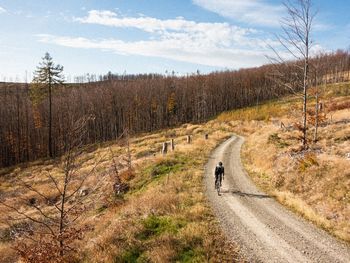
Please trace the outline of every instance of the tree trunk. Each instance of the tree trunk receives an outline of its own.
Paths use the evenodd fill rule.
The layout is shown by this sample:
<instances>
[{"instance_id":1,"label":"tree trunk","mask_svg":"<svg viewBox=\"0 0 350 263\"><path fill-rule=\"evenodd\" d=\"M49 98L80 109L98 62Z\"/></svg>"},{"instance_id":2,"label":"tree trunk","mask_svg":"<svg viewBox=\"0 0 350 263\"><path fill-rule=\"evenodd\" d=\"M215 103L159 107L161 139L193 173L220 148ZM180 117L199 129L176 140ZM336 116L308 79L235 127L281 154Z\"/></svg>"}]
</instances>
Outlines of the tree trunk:
<instances>
[{"instance_id":1,"label":"tree trunk","mask_svg":"<svg viewBox=\"0 0 350 263\"><path fill-rule=\"evenodd\" d=\"M53 158L52 140L52 89L51 74L49 77L48 89L49 87L49 124L48 139L49 157L52 158Z\"/></svg>"},{"instance_id":2,"label":"tree trunk","mask_svg":"<svg viewBox=\"0 0 350 263\"><path fill-rule=\"evenodd\" d=\"M66 171L63 191L61 195L61 204L60 217L59 232L60 238L59 236L60 250L60 256L62 257L64 254L64 245L63 236L65 225L65 221L64 223L65 217L65 205L66 197L68 182L69 171ZM68 165L70 165L69 163ZM69 169L68 167L67 169Z\"/></svg>"},{"instance_id":3,"label":"tree trunk","mask_svg":"<svg viewBox=\"0 0 350 263\"><path fill-rule=\"evenodd\" d=\"M317 79L317 72L316 75L316 99L315 118L315 122L314 139L314 143L316 143L318 139L318 133L319 111L320 110L319 105L319 93Z\"/></svg>"},{"instance_id":4,"label":"tree trunk","mask_svg":"<svg viewBox=\"0 0 350 263\"><path fill-rule=\"evenodd\" d=\"M306 34L305 51L306 51L304 63L304 73L303 92L303 148L306 149L307 143L307 92L309 83L309 32L310 31L306 30Z\"/></svg>"},{"instance_id":5,"label":"tree trunk","mask_svg":"<svg viewBox=\"0 0 350 263\"><path fill-rule=\"evenodd\" d=\"M20 112L19 93L19 89L17 86L16 91L16 95L17 113L17 162L21 162L21 142L20 125Z\"/></svg>"},{"instance_id":6,"label":"tree trunk","mask_svg":"<svg viewBox=\"0 0 350 263\"><path fill-rule=\"evenodd\" d=\"M131 171L132 169L132 162L131 157L130 144L130 140L129 129L127 129L127 152L128 158L127 156L128 160L127 159L128 170Z\"/></svg>"}]
</instances>

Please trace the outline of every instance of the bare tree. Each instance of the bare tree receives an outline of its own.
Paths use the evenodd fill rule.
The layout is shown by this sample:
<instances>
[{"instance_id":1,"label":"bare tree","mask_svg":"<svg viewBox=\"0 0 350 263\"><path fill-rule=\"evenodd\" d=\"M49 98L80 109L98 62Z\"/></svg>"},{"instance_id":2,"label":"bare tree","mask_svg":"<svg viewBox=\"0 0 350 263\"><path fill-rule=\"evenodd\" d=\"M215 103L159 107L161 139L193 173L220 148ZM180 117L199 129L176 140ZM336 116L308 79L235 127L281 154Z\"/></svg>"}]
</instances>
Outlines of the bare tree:
<instances>
[{"instance_id":1,"label":"bare tree","mask_svg":"<svg viewBox=\"0 0 350 263\"><path fill-rule=\"evenodd\" d=\"M128 184L122 181L120 174L121 174L121 169L125 168L124 167L121 163L119 159L111 147L109 147L109 151L111 155L111 165L112 170L111 177L113 192L113 196L120 196L126 192L129 188ZM131 163L131 158L129 142L129 137L127 129L124 129L123 133L115 140L117 141L122 138L126 133L127 139L127 163L128 171L126 172L132 173L131 168L132 170Z\"/></svg>"},{"instance_id":2,"label":"bare tree","mask_svg":"<svg viewBox=\"0 0 350 263\"><path fill-rule=\"evenodd\" d=\"M77 224L78 220L84 213L91 202L96 202L96 200L89 200L88 197L97 192L103 180L100 177L97 182L88 189L86 187L88 179L93 175L100 161L98 160L88 172L82 173L78 171L78 161L82 151L83 138L86 136L87 126L92 117L84 117L73 123L69 132L69 138L64 146L66 153L62 159L62 176L47 174L47 179L51 187L50 196L40 190L31 183L29 183L20 178L17 180L21 187L36 196L28 200L18 195L18 205L27 206L25 210L12 204L5 200L0 200L0 204L6 207L14 212L15 216L11 215L6 220L12 226L19 221L25 221L34 227L19 228L13 227L17 243L15 247L16 251L28 262L63 262L69 254L78 251L74 243L81 238L83 233L88 228Z\"/></svg>"},{"instance_id":3,"label":"bare tree","mask_svg":"<svg viewBox=\"0 0 350 263\"><path fill-rule=\"evenodd\" d=\"M281 22L283 33L277 37L285 52L291 56L294 61L287 61L279 51L273 48L272 48L277 56L273 60L279 67L283 67L283 69L278 71L277 78L280 82L282 78L284 82L282 85L290 90L290 91L295 92L302 90L302 97L303 103L301 127L302 133L302 142L304 150L307 146L307 112L308 90L310 82L310 52L312 45L311 35L313 22L315 15L312 11L312 0L289 0L284 3L287 11L287 15Z\"/></svg>"},{"instance_id":4,"label":"bare tree","mask_svg":"<svg viewBox=\"0 0 350 263\"><path fill-rule=\"evenodd\" d=\"M62 156L64 152L61 147L68 139L67 133L69 126L67 119L71 118L76 120L88 114L94 114L95 121L89 124L87 135L84 139L84 144L93 144L113 140L121 135L126 127L130 135L145 132L151 132L185 123L195 123L207 120L224 111L255 105L270 99L281 98L287 94L293 93L300 97L301 102L304 98L302 91L304 87L304 60L299 60L294 57L294 61L279 58L277 53L272 65L265 65L258 68L219 72L215 72L205 75L170 76L166 77L159 75L133 75L121 76L115 75L99 77L100 82L66 85L52 88L57 91L52 97L52 108L54 112L52 116L52 150L55 156ZM39 103L35 106L30 98L28 90L32 90L33 84L29 85L18 83L0 83L0 167L5 167L28 161L32 161L48 156L48 148L49 136L46 123L48 123L49 103ZM338 50L331 53L324 54L321 58L324 69L318 71L318 80L330 84L348 77L350 73L350 55L349 51ZM299 122L297 127L303 134L302 115L302 103L295 112ZM314 57L309 62L312 77L308 77L309 84L314 79L313 70ZM315 108L308 106L308 111ZM43 91L47 89L42 84ZM300 133L300 139L304 138Z\"/></svg>"},{"instance_id":5,"label":"bare tree","mask_svg":"<svg viewBox=\"0 0 350 263\"><path fill-rule=\"evenodd\" d=\"M313 85L314 87L312 91L313 95L315 99L315 107L314 112L311 112L310 117L311 121L314 126L313 142L316 143L318 140L318 129L320 124L326 120L326 116L323 103L320 101L322 93L322 91L319 86L326 83L326 78L322 76L326 75L325 70L327 66L326 63L328 61L323 58L327 55L320 53L314 58L311 64L311 72L313 79Z\"/></svg>"}]
</instances>

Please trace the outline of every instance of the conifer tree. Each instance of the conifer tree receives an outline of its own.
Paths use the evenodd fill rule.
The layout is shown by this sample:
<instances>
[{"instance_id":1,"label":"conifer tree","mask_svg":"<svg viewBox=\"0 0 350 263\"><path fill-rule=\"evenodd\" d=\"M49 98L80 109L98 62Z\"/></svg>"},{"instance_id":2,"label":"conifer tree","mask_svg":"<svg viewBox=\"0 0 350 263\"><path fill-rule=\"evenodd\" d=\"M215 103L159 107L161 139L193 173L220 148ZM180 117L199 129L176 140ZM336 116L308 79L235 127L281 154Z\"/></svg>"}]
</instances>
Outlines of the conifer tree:
<instances>
[{"instance_id":1,"label":"conifer tree","mask_svg":"<svg viewBox=\"0 0 350 263\"><path fill-rule=\"evenodd\" d=\"M35 103L42 101L44 98L48 97L49 102L48 135L48 149L49 157L54 157L53 151L52 136L52 89L57 85L63 84L64 80L63 71L63 66L59 65L60 64L55 65L52 58L48 52L46 52L45 55L34 73L32 92L32 98Z\"/></svg>"}]
</instances>

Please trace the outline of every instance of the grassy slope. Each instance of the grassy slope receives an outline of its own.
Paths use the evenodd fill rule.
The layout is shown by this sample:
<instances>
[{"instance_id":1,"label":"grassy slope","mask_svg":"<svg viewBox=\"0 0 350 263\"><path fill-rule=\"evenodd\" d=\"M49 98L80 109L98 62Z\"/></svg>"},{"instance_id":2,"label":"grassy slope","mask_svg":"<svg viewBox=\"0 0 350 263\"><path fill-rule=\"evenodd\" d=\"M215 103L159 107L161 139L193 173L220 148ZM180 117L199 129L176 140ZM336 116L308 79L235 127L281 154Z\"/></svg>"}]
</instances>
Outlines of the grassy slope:
<instances>
[{"instance_id":1,"label":"grassy slope","mask_svg":"<svg viewBox=\"0 0 350 263\"><path fill-rule=\"evenodd\" d=\"M112 203L111 188L112 163L109 145L121 161L126 155L125 147L112 143L93 147L83 155L79 161L79 173L85 173L99 161L96 176L87 183L89 187L103 176L105 182L98 193L90 198L96 201L79 223L94 226L94 230L86 233L84 240L79 244L81 261L86 262L202 262L208 259L213 262L239 258L237 246L228 243L220 232L218 225L204 196L202 183L203 169L211 150L233 132L245 135L247 139L243 152L245 166L256 183L266 191L275 196L279 201L343 239L349 241L350 231L349 191L350 187L349 161L344 158L345 153L350 152L349 141L349 124L338 122L350 117L349 109L330 111L327 116L332 118L332 122L320 129L320 142L314 147L315 151L304 159L289 155L298 143L293 137L296 131L283 131L278 127L281 120L287 126L296 120L293 112L299 102L294 98L287 98L282 101L275 101L256 107L225 113L204 125L184 125L175 129L152 134L145 134L132 139L131 148L135 172L132 176L124 172L123 177L132 189L122 199ZM27 166L0 170L0 193L15 197L18 193L13 180L19 177L32 183L39 189L50 195L51 191L45 172L60 177L62 172L57 165L49 161L38 161ZM326 105L346 104L349 100L350 85L329 86L325 91L324 101ZM15 258L13 251L9 249L11 242L6 235L8 228L4 225L0 225L0 263ZM164 157L159 154L162 142L175 137L176 151ZM186 142L186 134L193 135L194 142L189 146ZM30 199L31 194L22 191L22 197ZM0 205L0 216L8 212ZM209 140L203 139L205 133L209 133ZM10 202L16 202L14 197Z\"/></svg>"},{"instance_id":2,"label":"grassy slope","mask_svg":"<svg viewBox=\"0 0 350 263\"><path fill-rule=\"evenodd\" d=\"M327 119L319 130L319 141L311 146L310 151L304 155L298 154L294 151L300 144L296 138L298 132L291 127L287 130L279 128L281 120L286 126L291 126L302 115L296 114L296 110L301 104L296 98L287 98L283 101L270 103L260 106L222 114L218 119L222 121L240 123L235 128L236 132L246 136L246 143L243 148L242 153L245 166L254 181L264 190L275 197L279 201L301 215L317 224L339 238L349 242L350 238L350 161L345 155L350 152L350 83L344 83L322 88L323 92L322 101L326 107ZM313 127L309 127L310 141L313 133Z\"/></svg>"},{"instance_id":3,"label":"grassy slope","mask_svg":"<svg viewBox=\"0 0 350 263\"><path fill-rule=\"evenodd\" d=\"M94 230L87 232L83 241L79 245L81 262L202 262L208 260L212 262L224 262L239 258L237 246L227 242L221 232L203 193L203 186L202 182L203 168L212 149L230 135L229 130L230 126L211 122L205 125L185 125L179 128L154 134L148 134L131 139L131 150L135 173L131 176L126 173L121 174L123 178L130 186L130 190L122 199L112 202L110 177L112 161L109 149L106 145L85 153L79 160L79 174L89 170L98 160L97 175L87 182L87 187L94 185L100 176L104 176L105 182L98 193L94 194L90 199L98 200L94 205L90 205L88 211L80 223L93 226ZM16 189L13 185L13 179L19 177L33 184L37 188L49 195L52 191L45 176L48 172L59 177L62 172L59 168L48 161L47 163L34 163L26 168L16 168L0 178L0 192L10 196L16 196ZM4 242L0 242L0 263L15 258L13 251L9 249L12 241L6 241L6 235L8 228L3 224L0 233ZM175 137L176 150L164 157L159 154L162 142L168 140ZM122 160L126 154L125 147L115 144L111 144L114 153ZM189 146L186 141L186 134L191 134L194 142ZM23 192L21 196L28 200L32 195L28 192ZM0 211L3 215L8 212L0 205ZM204 140L204 133L209 133L209 140ZM15 202L14 198L9 202Z\"/></svg>"}]
</instances>

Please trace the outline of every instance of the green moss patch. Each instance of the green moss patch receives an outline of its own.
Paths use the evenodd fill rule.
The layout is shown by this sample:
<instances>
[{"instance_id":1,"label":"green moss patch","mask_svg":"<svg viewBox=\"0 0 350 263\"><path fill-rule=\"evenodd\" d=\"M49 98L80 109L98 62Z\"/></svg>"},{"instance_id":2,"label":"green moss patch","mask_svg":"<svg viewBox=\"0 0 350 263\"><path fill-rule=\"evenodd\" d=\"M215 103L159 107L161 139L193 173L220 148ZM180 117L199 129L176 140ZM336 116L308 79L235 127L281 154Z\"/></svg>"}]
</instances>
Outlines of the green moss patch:
<instances>
[{"instance_id":1,"label":"green moss patch","mask_svg":"<svg viewBox=\"0 0 350 263\"><path fill-rule=\"evenodd\" d=\"M170 218L171 217L157 216L152 215L143 220L142 219L143 230L139 233L138 233L136 237L141 240L146 240L151 238L155 236L158 236L164 233L167 233L176 234L178 230L184 226L185 224L182 222L175 222L174 219Z\"/></svg>"}]
</instances>

